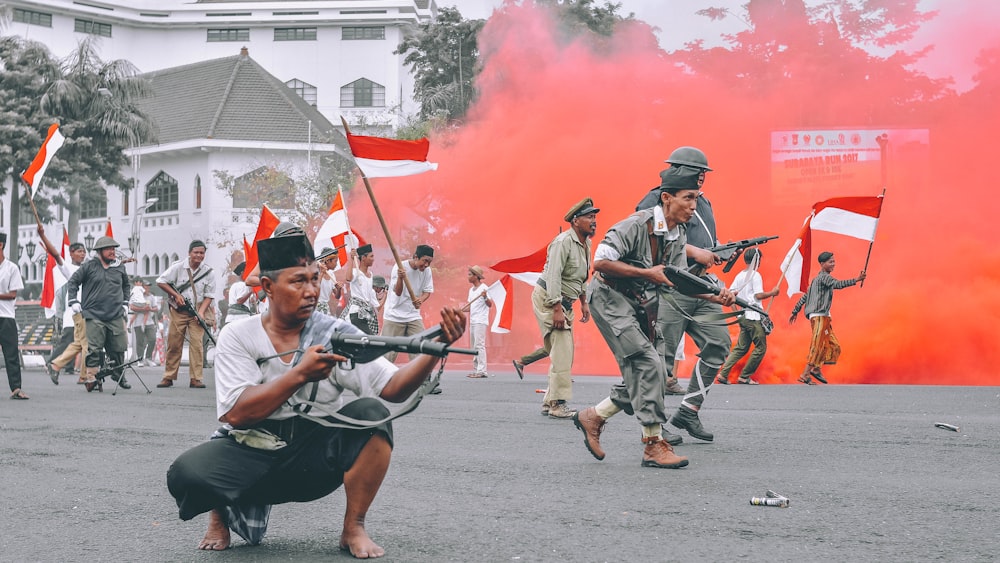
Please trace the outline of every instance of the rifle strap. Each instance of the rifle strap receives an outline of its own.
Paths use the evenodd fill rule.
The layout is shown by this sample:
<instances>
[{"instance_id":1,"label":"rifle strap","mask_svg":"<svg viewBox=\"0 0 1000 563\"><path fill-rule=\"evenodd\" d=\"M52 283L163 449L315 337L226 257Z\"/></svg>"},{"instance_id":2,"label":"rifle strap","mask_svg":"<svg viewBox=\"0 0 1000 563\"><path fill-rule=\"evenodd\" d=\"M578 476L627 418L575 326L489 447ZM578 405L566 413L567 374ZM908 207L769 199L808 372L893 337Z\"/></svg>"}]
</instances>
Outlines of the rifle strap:
<instances>
[{"instance_id":1,"label":"rifle strap","mask_svg":"<svg viewBox=\"0 0 1000 563\"><path fill-rule=\"evenodd\" d=\"M190 278L190 268L189 271L189 281L181 284L173 288L180 294L188 289L187 288L202 280L212 272L212 268L210 266L207 270L199 275L192 280Z\"/></svg>"},{"instance_id":2,"label":"rifle strap","mask_svg":"<svg viewBox=\"0 0 1000 563\"><path fill-rule=\"evenodd\" d=\"M722 326L727 326L739 323L739 318L744 314L744 310L740 310L720 313L709 313L693 316L687 313L677 302L673 294L668 292L661 295L669 305L686 319L700 324ZM738 317L730 322L720 322L733 317Z\"/></svg>"},{"instance_id":3,"label":"rifle strap","mask_svg":"<svg viewBox=\"0 0 1000 563\"><path fill-rule=\"evenodd\" d=\"M378 420L360 420L335 412L329 412L324 405L315 402L316 392L319 382L314 382L310 400L296 404L293 408L297 415L318 424L324 426L357 430L372 428L379 426L410 413L418 407L424 396L438 385L445 366L447 358L443 358L438 371L418 388L413 395L387 416ZM307 413L312 409L321 412L325 417L315 416Z\"/></svg>"}]
</instances>

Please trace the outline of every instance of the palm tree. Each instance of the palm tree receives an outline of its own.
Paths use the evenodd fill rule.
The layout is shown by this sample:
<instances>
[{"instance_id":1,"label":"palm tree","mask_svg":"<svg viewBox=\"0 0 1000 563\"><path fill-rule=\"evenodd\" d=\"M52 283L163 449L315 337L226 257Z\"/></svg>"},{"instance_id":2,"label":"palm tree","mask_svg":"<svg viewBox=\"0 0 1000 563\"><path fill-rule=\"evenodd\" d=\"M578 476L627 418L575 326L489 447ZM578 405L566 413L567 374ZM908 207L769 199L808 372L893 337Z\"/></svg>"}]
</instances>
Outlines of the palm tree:
<instances>
[{"instance_id":1,"label":"palm tree","mask_svg":"<svg viewBox=\"0 0 1000 563\"><path fill-rule=\"evenodd\" d=\"M106 186L115 185L123 191L129 190L133 184L121 173L129 162L123 150L154 141L157 135L156 123L137 106L138 100L152 93L151 85L131 62L121 59L105 62L99 56L99 37L91 36L80 41L74 51L61 61L61 76L49 86L40 101L42 111L58 119L67 141L59 155L67 167L56 172L53 177L63 192L53 199L67 207L70 213L68 228L71 238L75 240L78 228L81 191L92 192L91 197L104 199Z\"/></svg>"}]
</instances>

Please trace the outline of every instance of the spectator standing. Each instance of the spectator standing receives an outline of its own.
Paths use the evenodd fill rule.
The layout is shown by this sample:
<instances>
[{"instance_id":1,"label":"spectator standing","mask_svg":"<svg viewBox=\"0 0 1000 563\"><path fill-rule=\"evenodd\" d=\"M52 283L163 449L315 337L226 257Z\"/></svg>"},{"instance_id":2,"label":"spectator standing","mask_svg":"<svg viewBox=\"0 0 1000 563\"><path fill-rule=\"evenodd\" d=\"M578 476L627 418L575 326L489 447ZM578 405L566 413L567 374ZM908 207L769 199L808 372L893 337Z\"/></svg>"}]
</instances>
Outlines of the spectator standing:
<instances>
[{"instance_id":1,"label":"spectator standing","mask_svg":"<svg viewBox=\"0 0 1000 563\"><path fill-rule=\"evenodd\" d=\"M21 377L20 354L18 345L19 333L15 318L15 303L18 291L24 287L19 268L11 261L6 259L7 234L0 232L0 348L3 352L9 385L11 390L10 398L14 400L26 400L30 398L21 390L22 381Z\"/></svg>"}]
</instances>

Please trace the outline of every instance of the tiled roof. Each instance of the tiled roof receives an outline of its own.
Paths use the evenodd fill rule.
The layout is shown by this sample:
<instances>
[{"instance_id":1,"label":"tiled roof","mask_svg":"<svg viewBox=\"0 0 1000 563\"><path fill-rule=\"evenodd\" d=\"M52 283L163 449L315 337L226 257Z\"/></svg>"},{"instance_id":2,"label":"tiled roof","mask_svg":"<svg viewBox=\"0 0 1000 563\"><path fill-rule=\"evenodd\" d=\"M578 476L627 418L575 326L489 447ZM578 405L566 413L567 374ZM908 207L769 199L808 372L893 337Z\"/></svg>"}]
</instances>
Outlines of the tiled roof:
<instances>
[{"instance_id":1,"label":"tiled roof","mask_svg":"<svg viewBox=\"0 0 1000 563\"><path fill-rule=\"evenodd\" d=\"M346 140L322 114L248 56L243 54L150 72L143 76L150 79L154 94L139 104L159 124L159 144L207 138L229 140L291 142L307 143L309 139L308 127L311 120L311 142L331 142L346 148Z\"/></svg>"}]
</instances>

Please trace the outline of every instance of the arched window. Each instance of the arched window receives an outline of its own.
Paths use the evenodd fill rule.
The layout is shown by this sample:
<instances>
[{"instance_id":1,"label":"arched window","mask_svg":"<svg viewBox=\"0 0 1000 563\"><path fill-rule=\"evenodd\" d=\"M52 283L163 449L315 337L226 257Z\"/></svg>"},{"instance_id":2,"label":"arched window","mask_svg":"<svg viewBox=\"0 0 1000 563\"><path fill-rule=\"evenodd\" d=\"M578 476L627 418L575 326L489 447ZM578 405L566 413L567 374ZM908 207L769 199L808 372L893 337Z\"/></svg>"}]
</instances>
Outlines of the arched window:
<instances>
[{"instance_id":1,"label":"arched window","mask_svg":"<svg viewBox=\"0 0 1000 563\"><path fill-rule=\"evenodd\" d=\"M341 87L341 107L385 107L385 87L369 80L365 78L362 78Z\"/></svg>"},{"instance_id":2,"label":"arched window","mask_svg":"<svg viewBox=\"0 0 1000 563\"><path fill-rule=\"evenodd\" d=\"M146 191L147 199L156 197L159 200L147 211L150 213L173 211L179 210L178 182L172 177L161 170L157 175L152 178L146 185Z\"/></svg>"},{"instance_id":3,"label":"arched window","mask_svg":"<svg viewBox=\"0 0 1000 563\"><path fill-rule=\"evenodd\" d=\"M159 256L154 255L153 259L153 263L154 273L156 275L160 274L160 263Z\"/></svg>"},{"instance_id":4,"label":"arched window","mask_svg":"<svg viewBox=\"0 0 1000 563\"><path fill-rule=\"evenodd\" d=\"M24 279L28 279L28 266L29 265L26 264L22 265L22 278Z\"/></svg>"},{"instance_id":5,"label":"arched window","mask_svg":"<svg viewBox=\"0 0 1000 563\"><path fill-rule=\"evenodd\" d=\"M292 90L300 97L312 106L317 106L317 88L314 86L298 79L293 79L286 82L286 86Z\"/></svg>"},{"instance_id":6,"label":"arched window","mask_svg":"<svg viewBox=\"0 0 1000 563\"><path fill-rule=\"evenodd\" d=\"M166 264L168 264L168 265L178 261L181 259L179 257L175 252L172 256L172 261ZM164 260L166 260L166 255L164 255Z\"/></svg>"},{"instance_id":7,"label":"arched window","mask_svg":"<svg viewBox=\"0 0 1000 563\"><path fill-rule=\"evenodd\" d=\"M130 211L129 207L130 203L130 198L131 192L125 190L122 194L122 216L128 216Z\"/></svg>"},{"instance_id":8,"label":"arched window","mask_svg":"<svg viewBox=\"0 0 1000 563\"><path fill-rule=\"evenodd\" d=\"M150 274L150 261L148 256L144 256L143 259L143 263L144 275L149 276Z\"/></svg>"},{"instance_id":9,"label":"arched window","mask_svg":"<svg viewBox=\"0 0 1000 563\"><path fill-rule=\"evenodd\" d=\"M202 186L201 182L200 175L196 174L195 181L195 209L202 209Z\"/></svg>"}]
</instances>

